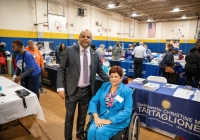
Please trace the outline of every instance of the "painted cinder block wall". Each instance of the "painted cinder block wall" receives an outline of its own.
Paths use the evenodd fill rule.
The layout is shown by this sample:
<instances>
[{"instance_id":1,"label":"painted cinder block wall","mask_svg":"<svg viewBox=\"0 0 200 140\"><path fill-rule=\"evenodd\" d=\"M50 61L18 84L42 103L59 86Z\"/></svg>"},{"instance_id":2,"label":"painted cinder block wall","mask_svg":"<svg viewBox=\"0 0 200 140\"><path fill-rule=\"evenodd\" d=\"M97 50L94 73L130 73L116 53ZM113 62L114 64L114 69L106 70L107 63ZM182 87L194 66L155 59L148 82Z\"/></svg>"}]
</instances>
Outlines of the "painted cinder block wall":
<instances>
[{"instance_id":1,"label":"painted cinder block wall","mask_svg":"<svg viewBox=\"0 0 200 140\"><path fill-rule=\"evenodd\" d=\"M139 22L133 19L127 18L117 14L94 7L90 5L83 5L79 3L72 0L67 0L64 5L65 9L64 13L66 18L67 27L66 32L61 32L49 31L47 27L41 23L47 22L47 0L0 0L0 42L4 42L7 44L6 49L11 51L11 42L17 39L22 40L25 46L27 45L27 41L31 39L35 41L49 41L54 42L54 48L59 43L64 43L68 46L72 45L74 41L77 43L78 36L80 32L84 29L88 29L92 31L93 37L92 45L94 43L97 47L101 44L104 44L106 47L115 45L116 41L121 41L119 42L124 43L124 47L127 48L129 43L134 43L138 44L139 41L144 41L153 52L164 52L166 39L177 39L176 35L181 28L181 34L184 35L180 37L180 49L182 49L184 53L188 53L189 49L193 46L195 41L194 38L195 32L196 30L197 20L185 20L165 22L160 22L156 23L156 36L153 38L148 38L148 23L143 22ZM53 6L54 3L49 2L49 7L53 8L49 12L60 15L62 14L58 7L62 8L61 2L58 6ZM77 10L79 7L87 9L87 16L83 17L77 16ZM101 31L101 26L96 26L95 21L98 21L103 27L108 29L107 33L106 31ZM134 36L129 37L129 33L130 29L134 29ZM125 33L125 35L120 35L116 33ZM38 27L33 25L38 22ZM99 33L98 28L100 31Z\"/></svg>"}]
</instances>

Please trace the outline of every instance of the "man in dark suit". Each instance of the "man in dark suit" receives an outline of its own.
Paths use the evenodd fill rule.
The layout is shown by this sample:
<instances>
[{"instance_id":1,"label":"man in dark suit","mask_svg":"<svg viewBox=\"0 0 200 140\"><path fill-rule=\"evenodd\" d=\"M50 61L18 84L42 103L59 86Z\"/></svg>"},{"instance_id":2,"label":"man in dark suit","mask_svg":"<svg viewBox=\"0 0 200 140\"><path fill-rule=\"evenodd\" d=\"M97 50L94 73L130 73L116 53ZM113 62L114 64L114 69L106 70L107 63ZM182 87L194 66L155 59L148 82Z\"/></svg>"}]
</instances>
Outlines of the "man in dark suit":
<instances>
[{"instance_id":1,"label":"man in dark suit","mask_svg":"<svg viewBox=\"0 0 200 140\"><path fill-rule=\"evenodd\" d=\"M60 66L58 70L57 79L57 90L61 99L65 99L66 107L65 131L65 140L72 140L72 134L74 115L75 109L78 102L78 110L77 127L77 131L76 136L79 140L82 136L83 137L81 133L84 129L86 115L88 107L88 104L91 98L94 94L96 73L105 81L109 81L109 77L103 70L99 62L100 62L99 58L98 53L90 48L90 44L92 40L92 35L89 30L85 30L80 33L79 38L79 44L71 47L68 47L65 53L62 58Z\"/></svg>"}]
</instances>

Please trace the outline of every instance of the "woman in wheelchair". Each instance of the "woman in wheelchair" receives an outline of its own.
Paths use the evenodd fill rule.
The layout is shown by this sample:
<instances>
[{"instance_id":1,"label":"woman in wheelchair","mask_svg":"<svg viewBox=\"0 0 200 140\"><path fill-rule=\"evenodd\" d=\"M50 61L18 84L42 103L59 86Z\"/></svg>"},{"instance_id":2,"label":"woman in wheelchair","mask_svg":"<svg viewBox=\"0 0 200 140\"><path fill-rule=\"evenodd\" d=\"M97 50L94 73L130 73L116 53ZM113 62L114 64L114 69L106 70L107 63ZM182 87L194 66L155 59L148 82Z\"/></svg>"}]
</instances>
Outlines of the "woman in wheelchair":
<instances>
[{"instance_id":1,"label":"woman in wheelchair","mask_svg":"<svg viewBox=\"0 0 200 140\"><path fill-rule=\"evenodd\" d=\"M132 100L132 93L133 93L132 89L128 87L122 83L123 75L123 71L121 67L117 66L112 66L109 72L110 80L110 82L105 82L101 87L96 94L91 100L89 104L88 113L93 116L93 119L88 130L87 135L87 139L90 140L108 140L110 139L120 131L127 127L129 124L131 118L133 101Z\"/></svg>"}]
</instances>

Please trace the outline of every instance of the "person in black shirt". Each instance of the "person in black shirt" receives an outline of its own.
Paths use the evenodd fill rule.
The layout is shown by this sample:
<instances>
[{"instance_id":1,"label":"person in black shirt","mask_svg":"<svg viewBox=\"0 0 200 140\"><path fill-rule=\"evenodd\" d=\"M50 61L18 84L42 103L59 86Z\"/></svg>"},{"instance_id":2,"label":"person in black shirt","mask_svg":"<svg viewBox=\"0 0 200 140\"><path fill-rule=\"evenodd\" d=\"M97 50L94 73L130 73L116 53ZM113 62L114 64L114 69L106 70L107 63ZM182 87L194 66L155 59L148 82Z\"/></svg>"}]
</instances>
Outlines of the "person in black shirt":
<instances>
[{"instance_id":1,"label":"person in black shirt","mask_svg":"<svg viewBox=\"0 0 200 140\"><path fill-rule=\"evenodd\" d=\"M179 49L178 51L178 48L173 48L172 51L167 52L164 56L160 63L159 64L160 69L162 72L162 77L165 77L167 79L168 83L172 83L173 82L169 80L171 75L170 74L170 73L165 72L165 67L168 66L172 67L172 68L176 66L176 64L174 62L174 55L178 53Z\"/></svg>"},{"instance_id":2,"label":"person in black shirt","mask_svg":"<svg viewBox=\"0 0 200 140\"><path fill-rule=\"evenodd\" d=\"M187 85L193 86L191 85L193 85L192 82L193 77L195 81L194 87L196 87L197 89L200 79L200 74L199 70L200 70L199 68L200 54L197 53L197 49L198 48L194 47L190 49L190 53L186 55L185 59L186 63L185 68L186 79Z\"/></svg>"}]
</instances>

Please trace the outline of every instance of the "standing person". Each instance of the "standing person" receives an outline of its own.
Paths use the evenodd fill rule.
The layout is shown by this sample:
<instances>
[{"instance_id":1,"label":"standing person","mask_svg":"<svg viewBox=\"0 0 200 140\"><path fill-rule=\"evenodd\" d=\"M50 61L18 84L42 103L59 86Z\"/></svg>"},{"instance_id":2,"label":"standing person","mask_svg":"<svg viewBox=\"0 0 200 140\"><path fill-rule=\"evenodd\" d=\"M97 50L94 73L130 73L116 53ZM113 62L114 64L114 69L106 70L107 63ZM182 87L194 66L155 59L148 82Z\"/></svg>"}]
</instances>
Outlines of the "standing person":
<instances>
[{"instance_id":1,"label":"standing person","mask_svg":"<svg viewBox=\"0 0 200 140\"><path fill-rule=\"evenodd\" d=\"M146 51L146 58L148 61L149 63L152 59L152 54L150 49L147 48L149 47L145 44L144 43L144 47Z\"/></svg>"},{"instance_id":2,"label":"standing person","mask_svg":"<svg viewBox=\"0 0 200 140\"><path fill-rule=\"evenodd\" d=\"M60 46L61 43L57 43L59 44L56 46L55 52L56 60L56 64L60 64L59 58L58 54Z\"/></svg>"},{"instance_id":3,"label":"standing person","mask_svg":"<svg viewBox=\"0 0 200 140\"><path fill-rule=\"evenodd\" d=\"M5 48L6 44L3 42L1 42L0 45L0 54L3 58L4 56L6 60L6 55ZM1 74L5 74L5 69L6 65L1 65Z\"/></svg>"},{"instance_id":4,"label":"standing person","mask_svg":"<svg viewBox=\"0 0 200 140\"><path fill-rule=\"evenodd\" d=\"M39 42L35 45L37 45L37 47L43 57L44 51L44 49L41 43Z\"/></svg>"},{"instance_id":5,"label":"standing person","mask_svg":"<svg viewBox=\"0 0 200 140\"><path fill-rule=\"evenodd\" d=\"M105 45L101 44L97 50L99 52L100 56L100 58L104 57L104 55L106 51L105 49Z\"/></svg>"},{"instance_id":6,"label":"standing person","mask_svg":"<svg viewBox=\"0 0 200 140\"><path fill-rule=\"evenodd\" d=\"M40 67L41 68L41 72L45 71L44 70L44 62L43 57L38 49L36 48L35 47L33 40L29 40L28 43L28 47L27 45L26 50L32 54L35 60ZM39 88L41 93L46 93L46 91L43 87L41 78L41 74L40 76L39 83Z\"/></svg>"},{"instance_id":7,"label":"standing person","mask_svg":"<svg viewBox=\"0 0 200 140\"><path fill-rule=\"evenodd\" d=\"M199 68L200 54L197 53L197 49L198 48L194 47L190 49L190 53L186 55L185 60L186 61L185 68L186 79L187 85L193 86L192 85L192 80L194 77L195 83L194 87L196 87L197 88L200 81L200 74L199 70L200 70Z\"/></svg>"},{"instance_id":8,"label":"standing person","mask_svg":"<svg viewBox=\"0 0 200 140\"><path fill-rule=\"evenodd\" d=\"M125 59L128 60L133 60L132 53L134 49L132 44L129 44L129 48L126 50L125 55Z\"/></svg>"},{"instance_id":9,"label":"standing person","mask_svg":"<svg viewBox=\"0 0 200 140\"><path fill-rule=\"evenodd\" d=\"M142 77L142 73L143 59L144 58L146 57L146 51L143 45L143 42L141 42L140 41L139 46L135 47L134 51L133 51L132 55L134 55L134 78Z\"/></svg>"},{"instance_id":10,"label":"standing person","mask_svg":"<svg viewBox=\"0 0 200 140\"><path fill-rule=\"evenodd\" d=\"M64 43L61 43L60 47L58 52L59 62L61 62L61 60L66 50L66 47Z\"/></svg>"},{"instance_id":11,"label":"standing person","mask_svg":"<svg viewBox=\"0 0 200 140\"><path fill-rule=\"evenodd\" d=\"M117 60L119 60L122 55L122 49L120 45L120 44L119 40L113 48L112 51L112 59Z\"/></svg>"},{"instance_id":12,"label":"standing person","mask_svg":"<svg viewBox=\"0 0 200 140\"><path fill-rule=\"evenodd\" d=\"M85 120L88 107L88 104L90 100L92 95L94 95L96 73L105 81L109 81L109 77L103 70L99 62L99 57L97 52L93 50L89 47L92 40L92 33L88 30L83 30L79 36L79 44L71 47L68 47L61 61L60 67L59 67L57 75L57 89L59 96L63 99L65 99L66 107L65 131L65 140L72 140L72 134L74 115L75 109L78 102L78 109L77 130L76 137L81 138L84 136L80 132L84 131ZM67 74L66 72L67 69Z\"/></svg>"},{"instance_id":13,"label":"standing person","mask_svg":"<svg viewBox=\"0 0 200 140\"><path fill-rule=\"evenodd\" d=\"M13 77L13 80L18 83L20 81L21 81L21 85L33 92L37 95L37 96L39 100L39 82L41 69L40 68L33 57L31 53L30 53L25 50L22 42L18 40L16 40L12 42L12 49L16 54L16 60L17 68Z\"/></svg>"},{"instance_id":14,"label":"standing person","mask_svg":"<svg viewBox=\"0 0 200 140\"><path fill-rule=\"evenodd\" d=\"M165 72L165 67L168 66L172 67L172 68L176 66L176 64L174 62L174 55L178 53L178 48L173 48L171 52L170 50L169 52L165 54L163 58L159 64L159 66L162 72L162 77L165 77L166 78L168 83L172 83L172 80L171 82L170 80L170 76L174 76L170 73ZM174 81L173 81L174 84L176 82Z\"/></svg>"}]
</instances>

